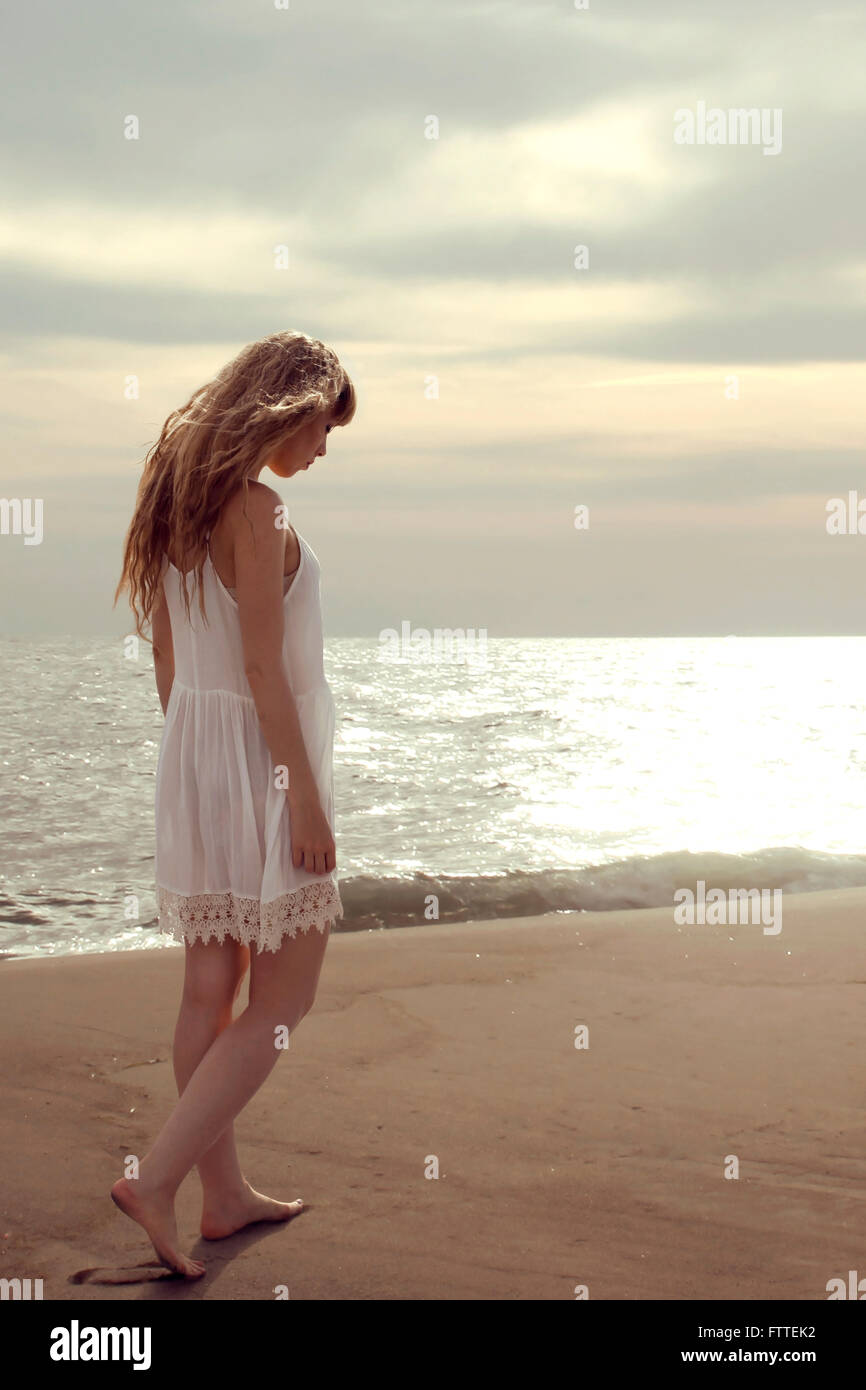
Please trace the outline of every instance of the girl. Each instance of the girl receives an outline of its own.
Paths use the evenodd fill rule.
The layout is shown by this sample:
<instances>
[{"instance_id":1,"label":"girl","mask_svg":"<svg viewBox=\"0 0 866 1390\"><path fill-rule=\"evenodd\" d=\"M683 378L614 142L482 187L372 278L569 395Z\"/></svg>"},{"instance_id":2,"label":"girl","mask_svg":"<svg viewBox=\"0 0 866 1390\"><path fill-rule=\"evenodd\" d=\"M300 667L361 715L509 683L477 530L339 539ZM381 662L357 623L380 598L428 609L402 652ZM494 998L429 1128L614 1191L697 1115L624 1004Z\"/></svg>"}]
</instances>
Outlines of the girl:
<instances>
[{"instance_id":1,"label":"girl","mask_svg":"<svg viewBox=\"0 0 866 1390\"><path fill-rule=\"evenodd\" d=\"M145 1229L162 1263L188 1278L200 1278L205 1266L179 1252L173 1200L183 1177L197 1164L203 1187L202 1236L217 1240L254 1221L285 1221L299 1212L303 1202L282 1203L256 1192L241 1174L232 1122L267 1077L293 1031L312 1007L331 925L343 914L335 873L332 758L335 704L324 676L318 558L304 539L288 527L280 495L257 479L264 467L287 479L326 455L326 436L334 426L348 424L357 408L354 387L331 349L300 332L279 332L248 346L169 418L146 461L115 599L127 587L138 634L151 622L157 688L165 718L156 774L156 888L160 928L185 942L185 979L172 1056L180 1100L132 1179L120 1179L110 1191L117 1206ZM249 968L249 1007L232 1022L233 1004Z\"/></svg>"}]
</instances>

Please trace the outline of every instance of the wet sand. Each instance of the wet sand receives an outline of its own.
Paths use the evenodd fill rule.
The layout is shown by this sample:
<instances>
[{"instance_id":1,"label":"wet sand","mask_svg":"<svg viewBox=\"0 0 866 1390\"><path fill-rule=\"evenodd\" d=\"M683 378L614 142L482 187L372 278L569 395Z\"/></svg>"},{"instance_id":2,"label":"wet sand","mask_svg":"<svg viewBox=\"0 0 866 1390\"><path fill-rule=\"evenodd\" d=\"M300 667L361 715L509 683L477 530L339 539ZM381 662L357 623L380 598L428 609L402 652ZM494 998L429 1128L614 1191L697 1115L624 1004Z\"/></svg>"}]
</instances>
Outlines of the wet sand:
<instances>
[{"instance_id":1,"label":"wet sand","mask_svg":"<svg viewBox=\"0 0 866 1390\"><path fill-rule=\"evenodd\" d=\"M258 1189L287 1200L302 1195L308 1210L285 1226L259 1226L217 1244L199 1238L200 1187L193 1172L177 1199L182 1248L209 1266L198 1283L159 1277L147 1239L110 1202L108 1191L128 1154L144 1154L175 1101L170 1044L183 977L181 948L0 964L3 1124L0 1136L0 1276L42 1278L46 1300L274 1299L280 1289L292 1299L572 1299L581 1285L592 1299L826 1299L826 1281L863 1266L863 1026L865 889L786 896L782 932L769 937L757 926L675 926L672 909L561 915L331 936L315 1007L236 1126L245 1175ZM130 1283L69 1282L78 1271L92 1269L127 1272Z\"/></svg>"}]
</instances>

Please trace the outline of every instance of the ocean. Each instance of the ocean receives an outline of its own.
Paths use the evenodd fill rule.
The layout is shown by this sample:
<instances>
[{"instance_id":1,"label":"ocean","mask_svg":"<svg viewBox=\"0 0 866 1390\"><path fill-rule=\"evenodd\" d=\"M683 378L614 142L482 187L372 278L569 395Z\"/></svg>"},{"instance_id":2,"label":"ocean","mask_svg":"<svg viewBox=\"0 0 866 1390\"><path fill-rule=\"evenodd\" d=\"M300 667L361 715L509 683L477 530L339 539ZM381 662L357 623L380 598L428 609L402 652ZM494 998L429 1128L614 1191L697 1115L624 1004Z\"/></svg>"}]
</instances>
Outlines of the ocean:
<instances>
[{"instance_id":1,"label":"ocean","mask_svg":"<svg viewBox=\"0 0 866 1390\"><path fill-rule=\"evenodd\" d=\"M866 759L866 637L745 638L488 639L484 651L464 663L386 649L376 638L327 641L325 666L337 707L335 766L337 869L347 931L410 925L439 922L672 904L674 888L697 884L800 891L866 885L863 806ZM0 955L34 957L113 950L183 949L156 930L153 876L153 798L162 720L148 644L131 657L123 640L1 639L0 750L3 853L0 877Z\"/></svg>"}]
</instances>

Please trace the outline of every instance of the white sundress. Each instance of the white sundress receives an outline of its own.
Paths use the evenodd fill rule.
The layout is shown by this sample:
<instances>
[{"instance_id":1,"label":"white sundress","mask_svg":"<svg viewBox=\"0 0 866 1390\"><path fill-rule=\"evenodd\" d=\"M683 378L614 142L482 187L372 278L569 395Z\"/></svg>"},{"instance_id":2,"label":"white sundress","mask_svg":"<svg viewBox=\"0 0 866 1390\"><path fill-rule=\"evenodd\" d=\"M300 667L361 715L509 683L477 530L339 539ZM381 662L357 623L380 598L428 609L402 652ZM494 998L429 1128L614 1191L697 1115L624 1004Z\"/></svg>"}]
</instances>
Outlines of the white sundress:
<instances>
[{"instance_id":1,"label":"white sundress","mask_svg":"<svg viewBox=\"0 0 866 1390\"><path fill-rule=\"evenodd\" d=\"M155 878L160 930L187 942L232 938L262 950L277 951L285 938L314 927L323 932L344 914L334 871L323 875L293 867L288 794L278 785L245 671L237 601L216 573L208 549L202 569L207 626L200 615L195 571L187 573L191 616L186 615L180 573L165 557L162 577L172 628L174 673L157 764L155 800ZM285 577L283 663L294 697L306 749L326 819L334 832L333 753L335 706L324 672L319 559L299 535L301 559L293 575Z\"/></svg>"}]
</instances>

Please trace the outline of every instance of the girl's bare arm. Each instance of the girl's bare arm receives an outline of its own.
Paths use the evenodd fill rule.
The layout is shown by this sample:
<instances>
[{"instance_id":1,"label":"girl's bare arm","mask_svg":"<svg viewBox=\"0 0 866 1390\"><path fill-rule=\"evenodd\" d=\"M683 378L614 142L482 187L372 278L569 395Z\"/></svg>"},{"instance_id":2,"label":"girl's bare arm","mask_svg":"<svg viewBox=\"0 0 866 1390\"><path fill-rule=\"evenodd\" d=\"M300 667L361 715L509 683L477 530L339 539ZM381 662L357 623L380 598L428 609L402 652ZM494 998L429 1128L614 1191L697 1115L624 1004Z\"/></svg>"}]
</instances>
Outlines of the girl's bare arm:
<instances>
[{"instance_id":1,"label":"girl's bare arm","mask_svg":"<svg viewBox=\"0 0 866 1390\"><path fill-rule=\"evenodd\" d=\"M158 693L164 715L165 715L174 679L174 654L170 617L162 584L160 586L151 617L154 667Z\"/></svg>"},{"instance_id":2,"label":"girl's bare arm","mask_svg":"<svg viewBox=\"0 0 866 1390\"><path fill-rule=\"evenodd\" d=\"M334 841L322 808L306 749L291 686L283 664L285 530L275 526L275 517L283 508L282 499L267 485L250 481L245 515L241 501L234 504L229 515L232 526L235 575L245 670L265 739L272 758L273 770L286 767L288 775L288 795L295 866L323 874L335 868Z\"/></svg>"}]
</instances>

